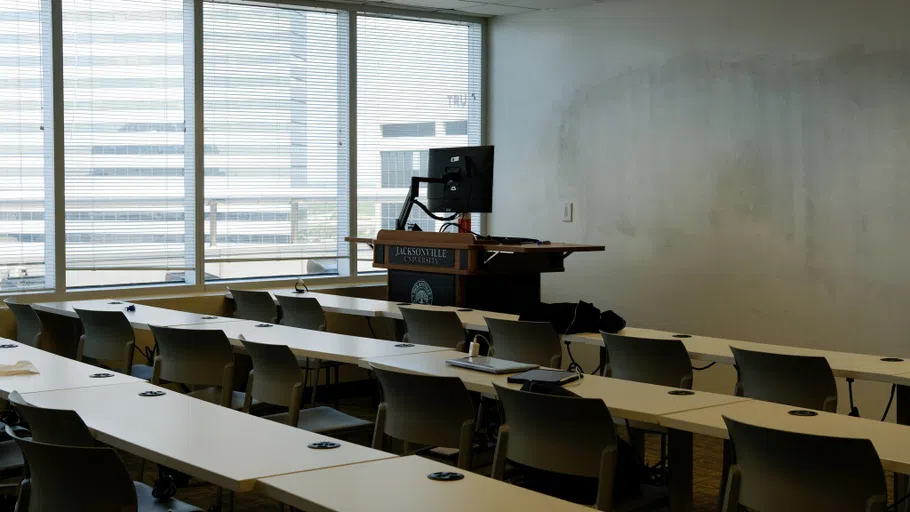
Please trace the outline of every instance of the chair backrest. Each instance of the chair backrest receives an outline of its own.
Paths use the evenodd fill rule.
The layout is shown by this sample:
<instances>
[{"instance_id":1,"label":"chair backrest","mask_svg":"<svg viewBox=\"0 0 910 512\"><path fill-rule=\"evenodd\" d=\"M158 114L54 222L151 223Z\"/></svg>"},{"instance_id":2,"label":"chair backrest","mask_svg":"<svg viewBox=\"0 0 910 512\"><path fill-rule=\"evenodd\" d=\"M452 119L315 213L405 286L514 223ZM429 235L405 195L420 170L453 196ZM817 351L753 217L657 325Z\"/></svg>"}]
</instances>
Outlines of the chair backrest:
<instances>
[{"instance_id":1,"label":"chair backrest","mask_svg":"<svg viewBox=\"0 0 910 512\"><path fill-rule=\"evenodd\" d=\"M81 356L99 359L113 360L124 362L128 359L131 363L132 346L128 347L131 352L127 352L127 344L135 344L135 336L132 326L122 311L106 311L75 309L83 325L84 333Z\"/></svg>"},{"instance_id":2,"label":"chair backrest","mask_svg":"<svg viewBox=\"0 0 910 512\"><path fill-rule=\"evenodd\" d=\"M693 372L689 355L682 342L677 339L670 340L630 337L601 332L609 359L609 369L613 378L671 387L690 389L692 385Z\"/></svg>"},{"instance_id":3,"label":"chair backrest","mask_svg":"<svg viewBox=\"0 0 910 512\"><path fill-rule=\"evenodd\" d=\"M617 439L611 414L602 400L542 394L511 389L494 385L504 413L503 424L509 427L509 439L506 458L515 462L540 469L579 476L597 478L600 474L602 453L604 449L616 446Z\"/></svg>"},{"instance_id":4,"label":"chair backrest","mask_svg":"<svg viewBox=\"0 0 910 512\"><path fill-rule=\"evenodd\" d=\"M436 310L417 308L401 307L400 310L407 328L408 342L416 344L452 348L465 341L465 332L464 327L456 312L452 311Z\"/></svg>"},{"instance_id":5,"label":"chair backrest","mask_svg":"<svg viewBox=\"0 0 910 512\"><path fill-rule=\"evenodd\" d=\"M234 317L254 321L278 324L278 307L275 302L270 293L263 291L240 290L232 289L230 291L235 303L235 308Z\"/></svg>"},{"instance_id":6,"label":"chair backrest","mask_svg":"<svg viewBox=\"0 0 910 512\"><path fill-rule=\"evenodd\" d=\"M495 357L502 359L557 368L561 367L562 355L562 347L560 337L549 322L535 322L499 319L485 318L490 334Z\"/></svg>"},{"instance_id":7,"label":"chair backrest","mask_svg":"<svg viewBox=\"0 0 910 512\"><path fill-rule=\"evenodd\" d=\"M35 347L39 346L39 338L42 331L42 323L37 313L30 304L21 304L16 302L12 299L8 298L3 301L9 308L15 317L17 328L17 341L24 344Z\"/></svg>"},{"instance_id":8,"label":"chair backrest","mask_svg":"<svg viewBox=\"0 0 910 512\"><path fill-rule=\"evenodd\" d=\"M113 449L105 447L79 447L49 444L16 437L10 428L6 432L14 438L28 464L29 476L23 483L24 497L20 497L20 504L16 509L23 512L61 510L80 512L121 512L138 510L136 490L127 469Z\"/></svg>"},{"instance_id":9,"label":"chair backrest","mask_svg":"<svg viewBox=\"0 0 910 512\"><path fill-rule=\"evenodd\" d=\"M160 379L190 385L213 386L221 386L225 384L225 375L229 372L232 377L234 363L232 345L222 330L184 329L156 326L150 326L158 347L158 354L155 360L155 375Z\"/></svg>"},{"instance_id":10,"label":"chair backrest","mask_svg":"<svg viewBox=\"0 0 910 512\"><path fill-rule=\"evenodd\" d=\"M824 357L777 354L745 350L731 347L737 367L739 378L737 393L749 398L780 403L796 407L833 412L837 409L837 388L835 378L828 362Z\"/></svg>"},{"instance_id":11,"label":"chair backrest","mask_svg":"<svg viewBox=\"0 0 910 512\"><path fill-rule=\"evenodd\" d=\"M288 346L257 343L244 340L243 345L252 360L253 372L252 387L250 391L252 398L269 404L300 409L304 379L297 359Z\"/></svg>"},{"instance_id":12,"label":"chair backrest","mask_svg":"<svg viewBox=\"0 0 910 512\"><path fill-rule=\"evenodd\" d=\"M455 377L444 377L403 373L371 364L381 385L384 403L386 408L385 433L397 439L418 444L455 448L459 448L462 424L474 419L474 405L469 393L461 380Z\"/></svg>"},{"instance_id":13,"label":"chair backrest","mask_svg":"<svg viewBox=\"0 0 910 512\"><path fill-rule=\"evenodd\" d=\"M277 295L277 299L281 308L281 324L299 328L314 330L326 330L326 320L324 311L317 299L310 297L294 297Z\"/></svg>"},{"instance_id":14,"label":"chair backrest","mask_svg":"<svg viewBox=\"0 0 910 512\"><path fill-rule=\"evenodd\" d=\"M52 409L35 406L25 401L18 392L12 391L9 395L8 399L22 417L28 424L33 440L40 443L44 443L69 446L92 447L97 445L89 429L78 414L73 410Z\"/></svg>"},{"instance_id":15,"label":"chair backrest","mask_svg":"<svg viewBox=\"0 0 910 512\"><path fill-rule=\"evenodd\" d=\"M813 510L831 512L878 512L886 510L887 498L886 478L878 455L871 441L863 439L828 437L770 429L743 423L725 417L734 452L735 464L731 472L738 472L739 485L732 485L728 492L738 495L738 504L758 511L797 512Z\"/></svg>"}]
</instances>

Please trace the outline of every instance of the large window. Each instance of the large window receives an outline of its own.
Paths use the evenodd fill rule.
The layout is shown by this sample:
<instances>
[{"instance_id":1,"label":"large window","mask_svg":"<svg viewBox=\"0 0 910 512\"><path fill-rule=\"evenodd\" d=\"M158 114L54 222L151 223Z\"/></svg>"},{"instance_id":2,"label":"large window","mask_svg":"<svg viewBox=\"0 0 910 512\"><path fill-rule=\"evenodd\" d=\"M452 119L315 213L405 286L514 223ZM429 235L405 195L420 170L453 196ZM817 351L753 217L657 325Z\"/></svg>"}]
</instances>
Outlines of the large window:
<instances>
[{"instance_id":1,"label":"large window","mask_svg":"<svg viewBox=\"0 0 910 512\"><path fill-rule=\"evenodd\" d=\"M358 211L357 236L372 237L380 229L393 228L412 176L427 176L427 150L431 148L476 145L481 143L481 24L372 15L360 12L357 27L357 139L358 143L357 182ZM435 230L439 224L415 207L409 220L425 230ZM358 254L358 268L363 271L372 270L372 251L364 247Z\"/></svg>"},{"instance_id":2,"label":"large window","mask_svg":"<svg viewBox=\"0 0 910 512\"><path fill-rule=\"evenodd\" d=\"M192 91L192 67L184 66L185 45L192 40L192 32L185 34L184 0L62 0L63 17L66 246L67 286L72 287L184 281L194 269L193 131L187 115L192 116L192 101L186 104L183 96L186 82Z\"/></svg>"},{"instance_id":3,"label":"large window","mask_svg":"<svg viewBox=\"0 0 910 512\"><path fill-rule=\"evenodd\" d=\"M0 5L0 185L0 293L6 294L29 290L54 289L53 168L51 97L48 6L44 0L1 0Z\"/></svg>"},{"instance_id":4,"label":"large window","mask_svg":"<svg viewBox=\"0 0 910 512\"><path fill-rule=\"evenodd\" d=\"M0 0L0 297L21 292L158 284L201 284L225 280L311 276L340 276L373 271L371 250L345 242L347 235L374 236L378 230L393 228L413 176L426 176L430 148L481 144L482 22L448 16L371 13L369 6L342 3L334 9L319 1L250 0ZM415 208L409 221L424 230L437 230L442 224Z\"/></svg>"},{"instance_id":5,"label":"large window","mask_svg":"<svg viewBox=\"0 0 910 512\"><path fill-rule=\"evenodd\" d=\"M349 230L348 59L347 13L324 10L217 3L204 5L204 108L206 145L218 150L206 155L207 167L218 170L205 177L205 271L214 278L236 278L347 273L348 244L343 240Z\"/></svg>"}]
</instances>

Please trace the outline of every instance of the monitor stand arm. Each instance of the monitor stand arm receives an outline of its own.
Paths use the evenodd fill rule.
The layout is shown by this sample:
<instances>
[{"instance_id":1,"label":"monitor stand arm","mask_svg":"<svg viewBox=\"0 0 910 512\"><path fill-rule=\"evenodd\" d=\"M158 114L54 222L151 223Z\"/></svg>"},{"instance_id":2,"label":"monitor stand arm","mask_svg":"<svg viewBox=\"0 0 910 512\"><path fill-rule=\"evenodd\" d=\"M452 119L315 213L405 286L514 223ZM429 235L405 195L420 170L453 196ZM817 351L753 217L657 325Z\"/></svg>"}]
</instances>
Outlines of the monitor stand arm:
<instances>
[{"instance_id":1,"label":"monitor stand arm","mask_svg":"<svg viewBox=\"0 0 910 512\"><path fill-rule=\"evenodd\" d=\"M408 194L396 222L396 230L406 230L407 226L407 221L410 215L413 206L419 196L419 188L421 183L446 183L451 180L444 178L412 177Z\"/></svg>"}]
</instances>

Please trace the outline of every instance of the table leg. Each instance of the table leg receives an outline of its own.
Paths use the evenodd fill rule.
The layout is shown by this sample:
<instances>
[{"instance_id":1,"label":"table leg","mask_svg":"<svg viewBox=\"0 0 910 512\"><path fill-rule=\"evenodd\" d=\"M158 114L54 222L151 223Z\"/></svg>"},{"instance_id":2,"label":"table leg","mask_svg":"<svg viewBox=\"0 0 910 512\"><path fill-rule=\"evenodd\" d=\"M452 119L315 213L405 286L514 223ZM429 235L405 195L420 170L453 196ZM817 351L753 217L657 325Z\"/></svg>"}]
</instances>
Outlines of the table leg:
<instances>
[{"instance_id":1,"label":"table leg","mask_svg":"<svg viewBox=\"0 0 910 512\"><path fill-rule=\"evenodd\" d=\"M896 392L896 423L903 425L910 425L910 387L898 385ZM910 492L910 479L909 475L894 473L894 498L898 499ZM906 500L898 506L897 512L910 512L910 500Z\"/></svg>"},{"instance_id":2,"label":"table leg","mask_svg":"<svg viewBox=\"0 0 910 512\"><path fill-rule=\"evenodd\" d=\"M669 511L674 512L691 512L693 505L692 493L693 475L693 437L691 433L670 428L668 435L668 462L669 484Z\"/></svg>"},{"instance_id":3,"label":"table leg","mask_svg":"<svg viewBox=\"0 0 910 512\"><path fill-rule=\"evenodd\" d=\"M600 346L599 351L599 361L600 375L610 377L607 374L607 365L608 357L607 350L605 346Z\"/></svg>"}]
</instances>

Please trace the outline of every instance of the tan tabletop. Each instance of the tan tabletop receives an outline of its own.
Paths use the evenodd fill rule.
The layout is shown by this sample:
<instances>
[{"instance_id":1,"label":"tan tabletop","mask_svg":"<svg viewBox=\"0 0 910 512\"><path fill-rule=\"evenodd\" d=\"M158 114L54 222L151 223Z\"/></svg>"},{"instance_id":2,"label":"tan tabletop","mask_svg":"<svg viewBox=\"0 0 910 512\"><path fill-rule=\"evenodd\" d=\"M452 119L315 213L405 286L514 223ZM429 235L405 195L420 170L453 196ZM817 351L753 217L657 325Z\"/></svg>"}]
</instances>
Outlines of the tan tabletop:
<instances>
[{"instance_id":1,"label":"tan tabletop","mask_svg":"<svg viewBox=\"0 0 910 512\"><path fill-rule=\"evenodd\" d=\"M398 458L268 478L258 481L257 490L264 495L308 512L419 511L448 512L496 512L519 511L579 512L591 509L473 473L459 470L418 456ZM458 481L441 482L428 479L427 475L434 472L453 472L463 473L465 478Z\"/></svg>"},{"instance_id":2,"label":"tan tabletop","mask_svg":"<svg viewBox=\"0 0 910 512\"><path fill-rule=\"evenodd\" d=\"M892 423L822 412L812 417L801 417L788 414L795 407L761 401L746 401L737 403L667 415L660 420L661 426L721 438L727 438L727 432L723 419L724 415L742 422L775 429L801 433L840 437L863 438L872 440L886 470L905 474L910 472L910 428Z\"/></svg>"},{"instance_id":3,"label":"tan tabletop","mask_svg":"<svg viewBox=\"0 0 910 512\"><path fill-rule=\"evenodd\" d=\"M401 342L359 337L342 334L241 320L184 325L179 328L192 329L222 330L236 347L242 347L239 339L240 335L250 341L268 344L288 345L298 357L306 357L357 364L363 359L403 355L426 352L445 351L445 348L422 345L402 346ZM269 324L271 327L256 327Z\"/></svg>"},{"instance_id":4,"label":"tan tabletop","mask_svg":"<svg viewBox=\"0 0 910 512\"><path fill-rule=\"evenodd\" d=\"M328 450L315 450L307 447L311 442L332 441L328 437L238 412L171 391L160 397L140 397L138 392L163 389L146 383L135 383L68 390L25 394L24 399L38 406L75 410L102 442L236 492L252 492L256 480L265 477L387 458L394 455L346 442L340 448Z\"/></svg>"},{"instance_id":5,"label":"tan tabletop","mask_svg":"<svg viewBox=\"0 0 910 512\"><path fill-rule=\"evenodd\" d=\"M39 310L78 319L75 309L106 311L122 311L129 320L134 328L148 330L148 325L165 326L175 326L208 322L223 322L237 320L226 317L215 317L211 319L206 319L206 315L132 303L125 301L106 299L98 300L68 301L34 303L33 307ZM135 305L136 311L127 311L126 306Z\"/></svg>"},{"instance_id":6,"label":"tan tabletop","mask_svg":"<svg viewBox=\"0 0 910 512\"><path fill-rule=\"evenodd\" d=\"M24 360L30 361L38 370L39 374L0 376L0 396L5 399L12 390L22 393L57 390L142 382L141 380L127 375L102 369L10 340L0 338L0 345L12 344L17 347L0 349L0 364L11 365ZM113 374L111 378L93 378L89 376L103 372Z\"/></svg>"},{"instance_id":7,"label":"tan tabletop","mask_svg":"<svg viewBox=\"0 0 910 512\"><path fill-rule=\"evenodd\" d=\"M861 380L876 381L902 385L910 385L910 359L896 362L881 360L887 356L861 354L770 344L693 335L687 338L676 338L677 333L647 329L628 327L619 333L626 336L659 339L681 339L692 359L730 364L734 363L731 346L748 350L791 355L818 356L826 358L836 376ZM581 333L564 337L567 341L604 346L600 333Z\"/></svg>"},{"instance_id":8,"label":"tan tabletop","mask_svg":"<svg viewBox=\"0 0 910 512\"><path fill-rule=\"evenodd\" d=\"M595 398L603 400L614 416L631 420L656 423L660 416L677 412L748 400L741 397L695 391L693 395L681 396L668 394L675 389L664 387L591 375L586 375L583 379L568 384L563 387L585 398ZM444 363L448 359L464 357L463 352L445 351L375 359L362 361L360 366L367 367L371 363L403 371L431 375L459 377L469 390L489 394L496 393L493 384L517 388L521 386L507 383L508 375L497 375L451 366Z\"/></svg>"},{"instance_id":9,"label":"tan tabletop","mask_svg":"<svg viewBox=\"0 0 910 512\"><path fill-rule=\"evenodd\" d=\"M341 296L315 292L296 293L294 289L269 290L273 296L308 297L316 298L325 311L329 312L369 317L381 317L402 320L399 303L390 301ZM426 309L433 309L457 312L466 329L481 331L487 331L488 329L483 319L487 317L517 320L518 315L477 310L465 311L458 311L463 308L448 306L434 306L410 304L403 307L410 307ZM225 296L230 297L230 292Z\"/></svg>"}]
</instances>

